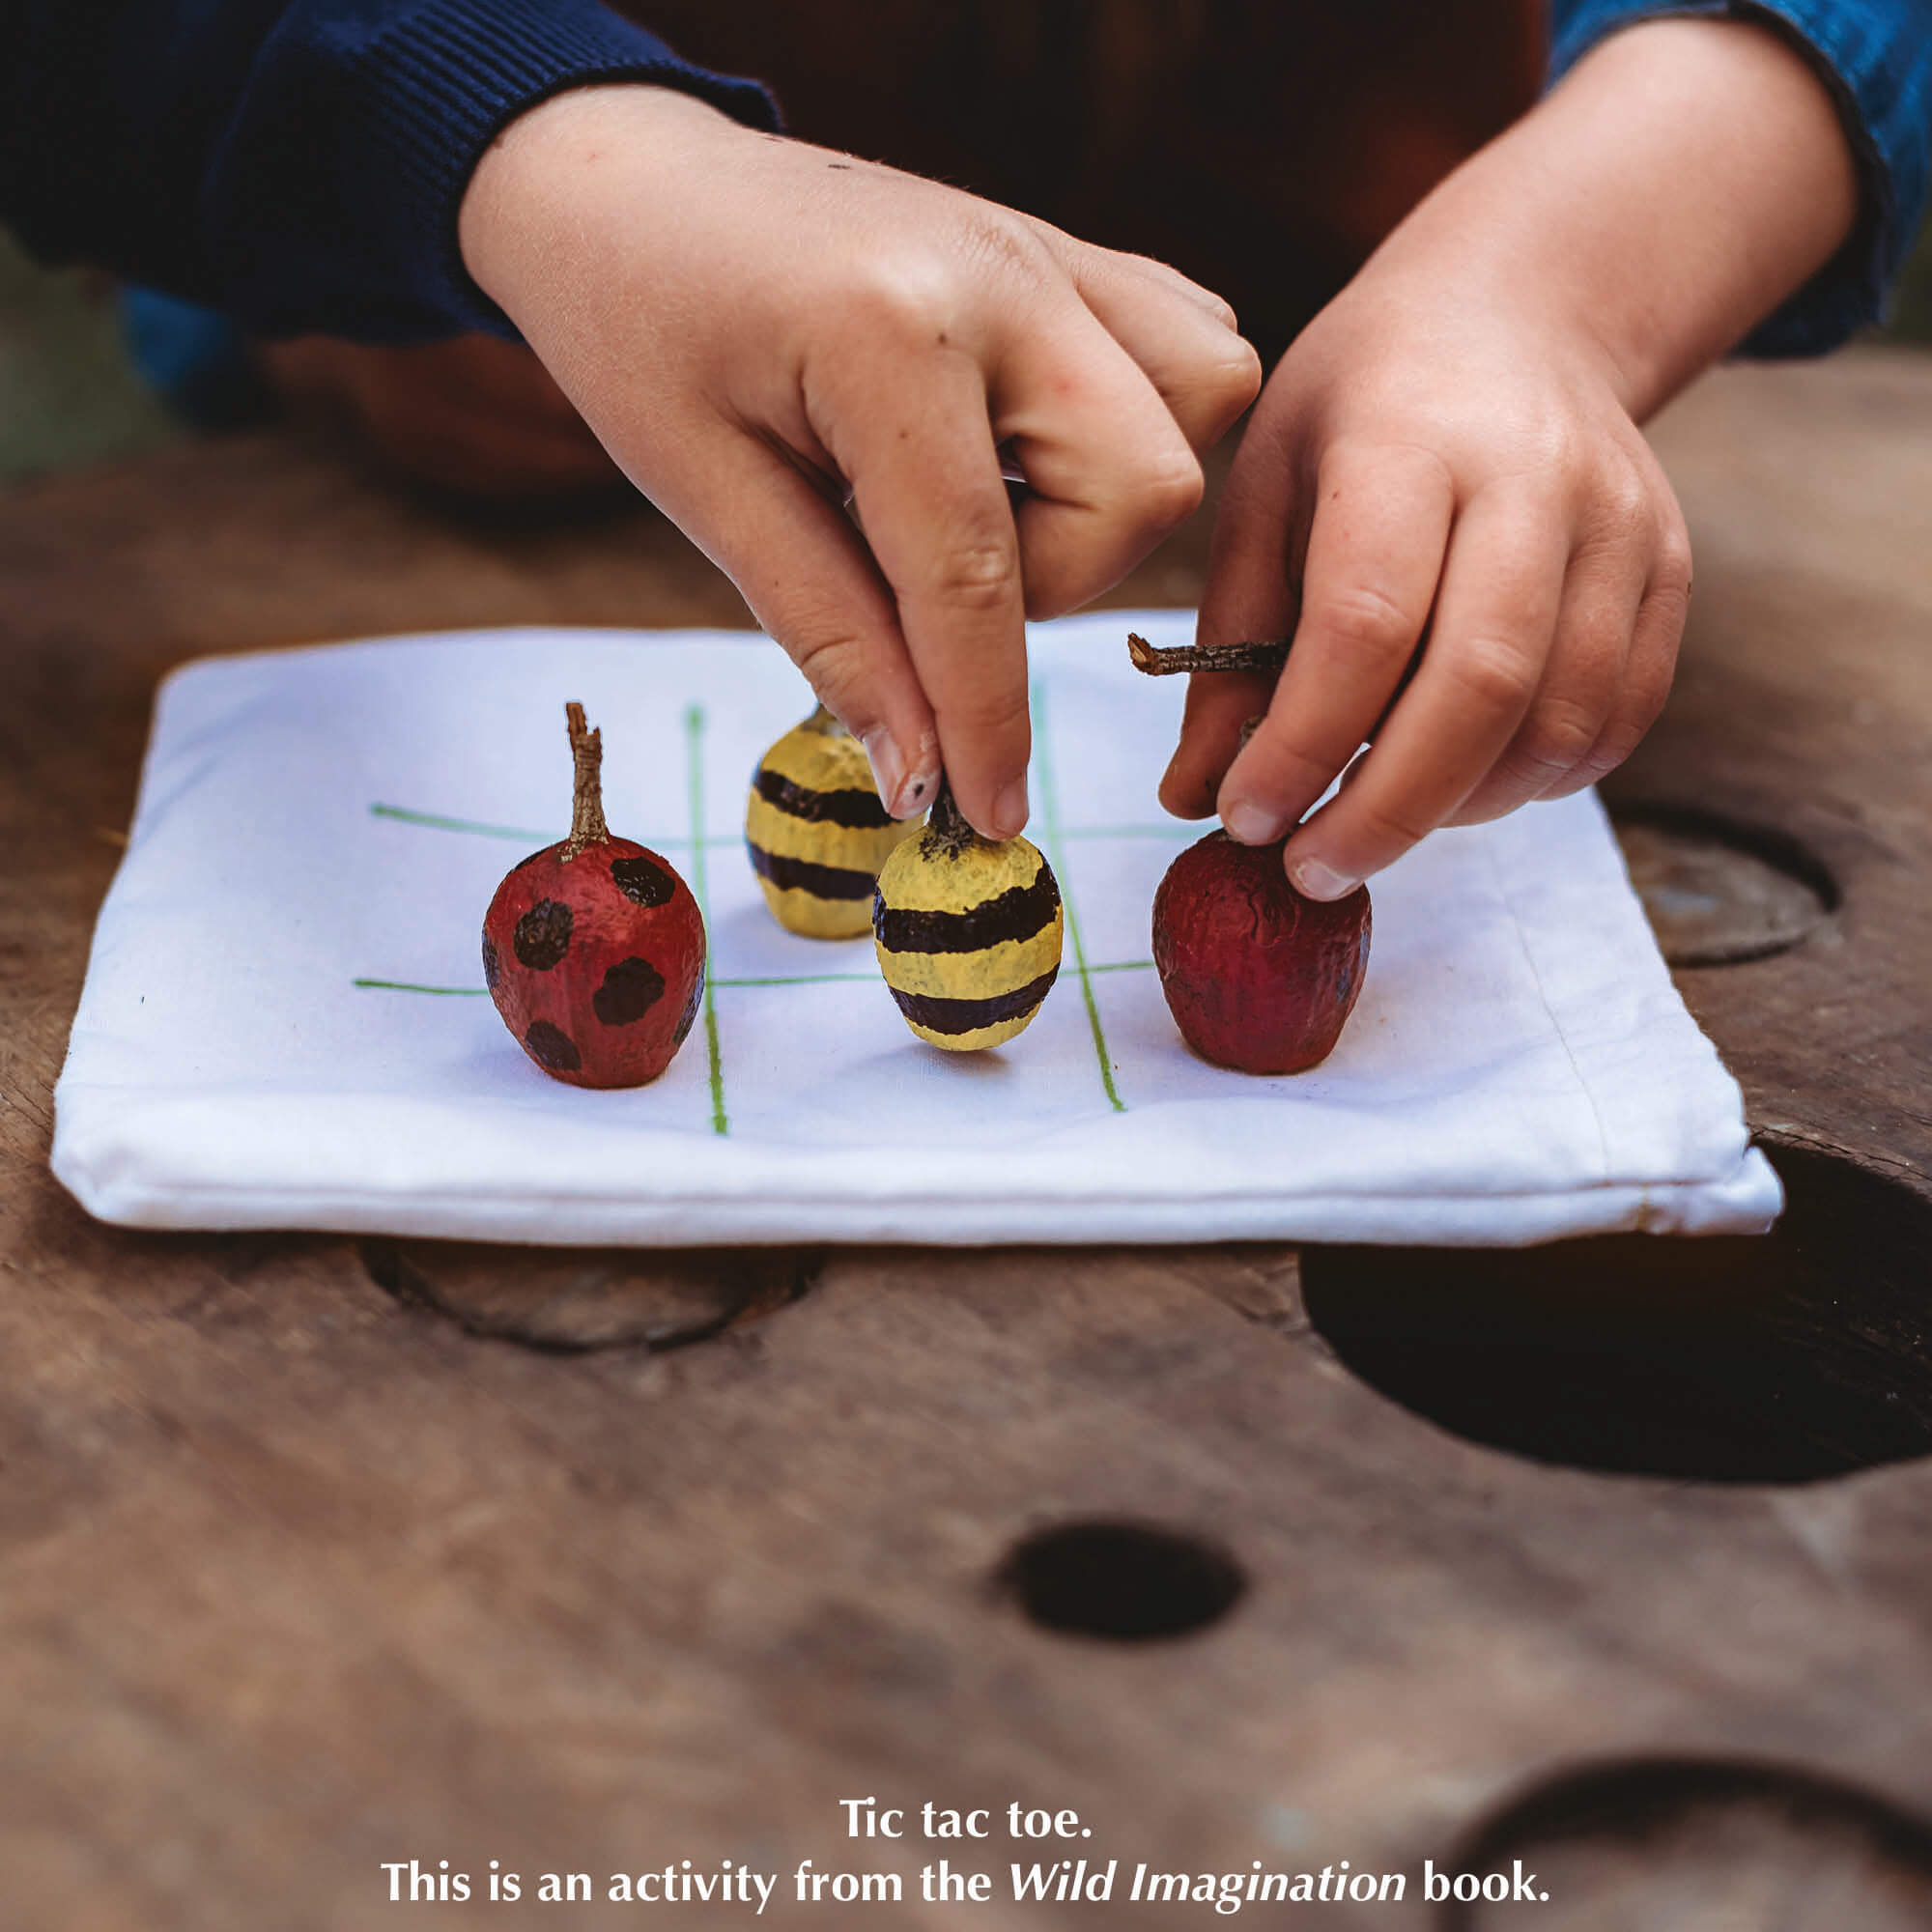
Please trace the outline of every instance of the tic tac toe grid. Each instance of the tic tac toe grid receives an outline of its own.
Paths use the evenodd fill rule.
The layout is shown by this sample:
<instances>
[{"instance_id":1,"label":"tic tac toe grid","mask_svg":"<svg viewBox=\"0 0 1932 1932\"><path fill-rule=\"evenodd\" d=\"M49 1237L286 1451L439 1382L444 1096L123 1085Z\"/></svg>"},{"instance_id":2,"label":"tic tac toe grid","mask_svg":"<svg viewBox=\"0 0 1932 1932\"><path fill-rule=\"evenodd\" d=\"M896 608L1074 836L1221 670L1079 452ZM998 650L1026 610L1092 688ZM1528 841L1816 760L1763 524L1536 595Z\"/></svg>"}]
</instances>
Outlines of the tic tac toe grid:
<instances>
[{"instance_id":1,"label":"tic tac toe grid","mask_svg":"<svg viewBox=\"0 0 1932 1932\"><path fill-rule=\"evenodd\" d=\"M1593 1228L1761 1226L1776 1206L1776 1181L1746 1147L1739 1095L1669 984L1594 799L1584 797L1433 838L1374 883L1376 935L1364 994L1335 1054L1307 1074L1264 1080L1207 1066L1179 1042L1151 966L1150 907L1162 870L1200 829L1163 820L1151 801L1178 724L1181 680L1146 680L1126 666L1126 629L1184 642L1187 612L1107 613L1033 630L1034 836L1058 873L1067 919L1061 980L1025 1034L990 1053L948 1055L913 1039L880 979L870 943L805 940L772 921L740 842L748 780L764 749L810 707L804 681L771 642L740 635L517 631L386 640L209 662L179 672L163 691L128 859L103 913L59 1102L54 1168L95 1213L150 1226L304 1226L547 1241L1341 1238L1526 1240ZM710 954L701 1019L668 1072L645 1089L595 1094L547 1080L507 1035L481 985L479 922L501 874L565 831L570 793L565 699L602 729L608 820L683 870L705 914Z\"/></svg>"},{"instance_id":2,"label":"tic tac toe grid","mask_svg":"<svg viewBox=\"0 0 1932 1932\"><path fill-rule=\"evenodd\" d=\"M741 956L721 965L721 946L711 946L701 1009L712 1132L730 1134L719 993L882 982L868 941L803 941L816 952L836 954L844 964L824 970L729 973L730 966L773 965L755 942L767 934L735 921L727 937ZM691 703L682 714L691 806L690 828L680 833L656 833L637 840L677 860L710 928L713 854L723 849L743 860L747 844L743 834L721 834L708 830L706 754L710 722L706 707ZM1033 716L1041 740L1033 768L1041 817L1033 830L1061 881L1070 878L1065 849L1072 842L1097 839L1151 841L1170 855L1199 834L1175 823L1065 827L1061 820L1048 726L1051 713L1045 686L1036 679L1029 688ZM1065 945L1063 973L1072 975L1094 1042L1094 1071L1109 1107L1124 1112L1093 980L1103 973L1153 971L1152 957L1099 961L1087 956L1074 905L1065 902ZM501 840L541 850L568 832L494 824L378 801L368 808L377 818L437 832ZM488 998L484 984L429 984L357 974L353 984L364 990L447 998ZM788 962L810 967L810 958Z\"/></svg>"}]
</instances>

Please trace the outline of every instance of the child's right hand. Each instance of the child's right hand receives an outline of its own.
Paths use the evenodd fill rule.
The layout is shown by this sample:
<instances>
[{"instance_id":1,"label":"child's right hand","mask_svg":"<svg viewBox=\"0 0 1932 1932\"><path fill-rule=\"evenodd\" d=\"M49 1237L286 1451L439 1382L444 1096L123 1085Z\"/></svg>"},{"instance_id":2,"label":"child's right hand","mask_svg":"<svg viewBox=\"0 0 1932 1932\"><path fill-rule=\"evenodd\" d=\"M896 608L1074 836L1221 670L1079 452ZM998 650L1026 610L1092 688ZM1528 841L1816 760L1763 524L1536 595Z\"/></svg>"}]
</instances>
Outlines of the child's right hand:
<instances>
[{"instance_id":1,"label":"child's right hand","mask_svg":"<svg viewBox=\"0 0 1932 1932\"><path fill-rule=\"evenodd\" d=\"M460 241L470 274L514 321L627 474L731 576L758 619L797 661L821 697L866 744L889 808L904 816L929 803L942 762L965 816L987 837L1010 837L1025 825L1029 729L1023 621L1076 607L1113 584L1199 502L1198 459L1257 394L1261 368L1225 303L1160 264L1086 245L1040 222L899 171L746 128L695 99L652 87L614 86L559 95L516 120L477 167L462 208ZM1032 489L1013 508L1001 478L1000 449L1009 446ZM848 488L864 526L864 541L840 508Z\"/></svg>"}]
</instances>

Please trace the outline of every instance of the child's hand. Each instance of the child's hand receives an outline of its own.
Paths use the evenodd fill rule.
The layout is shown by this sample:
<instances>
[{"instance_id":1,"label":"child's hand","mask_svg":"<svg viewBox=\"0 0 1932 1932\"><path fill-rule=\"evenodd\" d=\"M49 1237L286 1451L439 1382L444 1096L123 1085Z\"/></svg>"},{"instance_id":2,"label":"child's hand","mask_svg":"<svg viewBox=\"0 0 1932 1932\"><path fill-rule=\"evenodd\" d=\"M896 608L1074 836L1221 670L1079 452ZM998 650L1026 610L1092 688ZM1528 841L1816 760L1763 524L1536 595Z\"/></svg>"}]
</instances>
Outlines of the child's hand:
<instances>
[{"instance_id":1,"label":"child's hand","mask_svg":"<svg viewBox=\"0 0 1932 1932\"><path fill-rule=\"evenodd\" d=\"M1297 340L1271 378L1228 482L1199 629L1203 642L1294 638L1271 702L1266 677L1217 672L1193 679L1181 744L1161 789L1164 804L1185 817L1219 810L1232 836L1254 844L1280 838L1348 764L1390 702L1428 624L1421 667L1343 795L1293 841L1290 872L1312 896L1332 898L1389 863L1437 824L1500 815L1528 799L1579 789L1615 766L1636 744L1666 697L1690 583L1690 543L1670 485L1616 394L1602 354L1493 277L1486 287L1448 265L1399 261L1372 265ZM1265 711L1264 723L1239 750L1243 723Z\"/></svg>"},{"instance_id":2,"label":"child's hand","mask_svg":"<svg viewBox=\"0 0 1932 1932\"><path fill-rule=\"evenodd\" d=\"M1537 110L1440 185L1293 346L1272 376L1231 474L1201 618L1202 643L1294 639L1271 701L1265 679L1225 672L1196 677L1162 802L1183 817L1219 810L1232 836L1250 843L1279 838L1345 768L1390 701L1428 626L1420 667L1347 785L1290 840L1288 871L1312 897L1337 898L1441 823L1481 818L1588 784L1629 754L1665 699L1690 586L1690 546L1673 492L1634 425L1824 264L1849 232L1857 206L1854 164L1829 95L1803 59L1773 32L1731 22L1663 19L1628 28L1602 43ZM1266 712L1244 750L1242 724Z\"/></svg>"},{"instance_id":3,"label":"child's hand","mask_svg":"<svg viewBox=\"0 0 1932 1932\"><path fill-rule=\"evenodd\" d=\"M942 760L963 812L984 835L1010 837L1025 824L1029 734L1023 619L1071 609L1114 583L1200 500L1198 452L1216 440L1254 397L1261 372L1225 304L1159 264L1084 245L1049 227L957 191L855 158L746 129L695 99L650 87L611 87L567 93L521 117L479 165L462 209L461 242L472 275L514 320L622 469L721 565L837 715L865 742L890 809L904 815L929 802ZM1001 476L1001 448L1016 457L1032 491L1014 509ZM850 489L865 539L839 505Z\"/></svg>"}]
</instances>

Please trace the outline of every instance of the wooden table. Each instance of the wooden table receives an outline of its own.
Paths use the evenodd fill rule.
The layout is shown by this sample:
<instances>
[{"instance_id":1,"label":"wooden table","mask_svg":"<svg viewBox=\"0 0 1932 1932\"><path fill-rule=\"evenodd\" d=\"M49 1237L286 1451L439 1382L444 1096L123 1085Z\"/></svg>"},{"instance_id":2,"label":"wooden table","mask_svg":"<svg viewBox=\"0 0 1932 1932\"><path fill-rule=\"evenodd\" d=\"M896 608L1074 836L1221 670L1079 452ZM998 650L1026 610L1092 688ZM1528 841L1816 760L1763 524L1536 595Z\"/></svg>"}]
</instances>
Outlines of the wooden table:
<instances>
[{"instance_id":1,"label":"wooden table","mask_svg":"<svg viewBox=\"0 0 1932 1932\"><path fill-rule=\"evenodd\" d=\"M1870 351L1818 368L1723 373L1658 427L1699 545L1692 636L1670 712L1615 785L1663 914L1795 890L1809 936L1769 956L1679 974L1793 1188L1793 1213L1766 1243L1627 1241L1503 1259L1244 1248L595 1258L280 1236L148 1236L92 1225L46 1175L52 1086L134 783L156 677L190 654L427 626L742 621L735 596L666 526L639 510L548 530L464 523L386 491L324 447L271 435L183 448L0 499L1 801L8 849L0 955L0 1920L22 1931L390 1925L385 1861L522 1875L526 1904L443 1908L460 1923L724 1923L721 1905L534 1907L538 1875L749 1866L781 1875L766 1923L1058 1924L1077 1909L1010 1903L1010 1862L1120 1859L1112 1912L1149 1927L1203 1923L1208 1904L1126 1903L1133 1871L1406 1873L1405 1905L1316 1907L1310 1923L1511 1923L1421 1901L1422 1862L1541 1873L1540 1925L1804 1926L1924 1925L1932 1909L1932 361ZM787 1909L801 1859L824 1872L903 1874L906 1903ZM1197 525L1141 570L1119 601L1191 602L1206 548ZM918 1903L922 1866L993 1873L992 1903L945 1912ZM1092 1838L1010 1841L1009 1803L1079 1814ZM984 1844L919 1837L923 1802L992 1813ZM847 1839L840 1798L906 1809L908 1836ZM1050 1626L1182 1626L1138 1641Z\"/></svg>"}]
</instances>

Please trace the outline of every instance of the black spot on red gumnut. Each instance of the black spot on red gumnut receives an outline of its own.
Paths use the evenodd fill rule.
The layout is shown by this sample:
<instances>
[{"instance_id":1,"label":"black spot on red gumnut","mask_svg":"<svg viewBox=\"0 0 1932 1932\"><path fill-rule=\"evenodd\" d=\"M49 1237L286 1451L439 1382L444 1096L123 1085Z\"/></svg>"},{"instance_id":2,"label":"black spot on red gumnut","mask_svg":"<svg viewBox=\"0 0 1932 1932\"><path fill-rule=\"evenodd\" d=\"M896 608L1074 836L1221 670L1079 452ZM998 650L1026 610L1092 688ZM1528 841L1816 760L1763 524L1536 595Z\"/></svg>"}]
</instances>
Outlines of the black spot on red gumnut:
<instances>
[{"instance_id":1,"label":"black spot on red gumnut","mask_svg":"<svg viewBox=\"0 0 1932 1932\"><path fill-rule=\"evenodd\" d=\"M574 922L570 907L556 900L545 899L539 901L519 920L513 933L513 949L520 963L532 970L546 971L554 967L564 956L570 944Z\"/></svg>"},{"instance_id":2,"label":"black spot on red gumnut","mask_svg":"<svg viewBox=\"0 0 1932 1932\"><path fill-rule=\"evenodd\" d=\"M497 952L491 938L485 933L482 939L482 961L487 989L494 994L497 986L499 975L499 961Z\"/></svg>"},{"instance_id":3,"label":"black spot on red gumnut","mask_svg":"<svg viewBox=\"0 0 1932 1932\"><path fill-rule=\"evenodd\" d=\"M639 856L619 858L611 862L611 872L613 881L624 895L641 907L652 908L668 903L676 894L675 876L649 858Z\"/></svg>"},{"instance_id":4,"label":"black spot on red gumnut","mask_svg":"<svg viewBox=\"0 0 1932 1932\"><path fill-rule=\"evenodd\" d=\"M704 982L704 973L701 966L673 1035L673 1050L680 1047L692 1029L701 1002Z\"/></svg>"},{"instance_id":5,"label":"black spot on red gumnut","mask_svg":"<svg viewBox=\"0 0 1932 1932\"><path fill-rule=\"evenodd\" d=\"M582 1064L580 1053L569 1037L550 1021L537 1020L528 1028L524 1040L526 1047L541 1065L553 1072L580 1070Z\"/></svg>"},{"instance_id":6,"label":"black spot on red gumnut","mask_svg":"<svg viewBox=\"0 0 1932 1932\"><path fill-rule=\"evenodd\" d=\"M638 1021L663 995L666 983L662 975L645 959L633 955L611 966L592 998L592 1007L598 1020L605 1026L620 1026Z\"/></svg>"},{"instance_id":7,"label":"black spot on red gumnut","mask_svg":"<svg viewBox=\"0 0 1932 1932\"><path fill-rule=\"evenodd\" d=\"M557 847L554 845L542 848L520 861L511 870L520 871L554 853Z\"/></svg>"}]
</instances>

